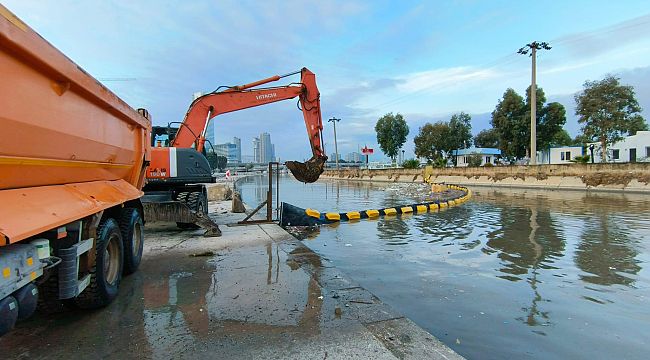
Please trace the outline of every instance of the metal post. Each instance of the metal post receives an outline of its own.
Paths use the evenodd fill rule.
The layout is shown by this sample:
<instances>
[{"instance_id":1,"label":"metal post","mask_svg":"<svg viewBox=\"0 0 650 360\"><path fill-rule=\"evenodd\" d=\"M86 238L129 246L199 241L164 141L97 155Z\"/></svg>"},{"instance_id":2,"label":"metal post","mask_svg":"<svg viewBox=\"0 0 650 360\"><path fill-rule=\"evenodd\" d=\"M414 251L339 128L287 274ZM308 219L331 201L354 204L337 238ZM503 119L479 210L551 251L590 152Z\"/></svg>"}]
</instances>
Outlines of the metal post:
<instances>
[{"instance_id":1,"label":"metal post","mask_svg":"<svg viewBox=\"0 0 650 360\"><path fill-rule=\"evenodd\" d=\"M271 222L272 218L272 190L273 186L272 167L272 162L269 162L268 167L268 180L267 201L267 213L266 220Z\"/></svg>"},{"instance_id":2,"label":"metal post","mask_svg":"<svg viewBox=\"0 0 650 360\"><path fill-rule=\"evenodd\" d=\"M333 122L334 126L334 135L335 145L336 169L339 170L339 164L338 157L339 159L337 143L336 126L336 122L340 121L342 119L333 117L329 119L328 122Z\"/></svg>"},{"instance_id":3,"label":"metal post","mask_svg":"<svg viewBox=\"0 0 650 360\"><path fill-rule=\"evenodd\" d=\"M531 128L530 151L530 165L537 165L536 158L536 94L536 47L532 47L532 70L531 93Z\"/></svg>"},{"instance_id":4,"label":"metal post","mask_svg":"<svg viewBox=\"0 0 650 360\"><path fill-rule=\"evenodd\" d=\"M536 165L536 150L537 152L536 143L536 50L549 50L552 48L545 42L539 42L535 41L526 45L518 50L518 53L524 55L528 54L529 49L531 50L532 66L531 92L530 96L531 102L531 124L530 155L530 165Z\"/></svg>"}]
</instances>

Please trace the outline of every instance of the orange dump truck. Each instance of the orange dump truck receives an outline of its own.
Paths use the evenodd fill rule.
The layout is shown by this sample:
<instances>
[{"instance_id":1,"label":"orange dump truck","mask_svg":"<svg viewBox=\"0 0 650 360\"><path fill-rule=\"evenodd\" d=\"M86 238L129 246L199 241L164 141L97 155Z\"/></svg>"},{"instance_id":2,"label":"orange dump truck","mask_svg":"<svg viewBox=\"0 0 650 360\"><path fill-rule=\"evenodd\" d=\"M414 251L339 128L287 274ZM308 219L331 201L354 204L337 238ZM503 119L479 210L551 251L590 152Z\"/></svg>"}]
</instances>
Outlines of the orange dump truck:
<instances>
[{"instance_id":1,"label":"orange dump truck","mask_svg":"<svg viewBox=\"0 0 650 360\"><path fill-rule=\"evenodd\" d=\"M0 335L10 331L17 321L30 316L38 305L47 311L56 311L71 303L82 308L96 308L110 303L116 297L122 275L134 272L140 263L143 243L143 212L140 200L146 167L149 161L151 122L146 110L134 110L0 5Z\"/></svg>"}]
</instances>

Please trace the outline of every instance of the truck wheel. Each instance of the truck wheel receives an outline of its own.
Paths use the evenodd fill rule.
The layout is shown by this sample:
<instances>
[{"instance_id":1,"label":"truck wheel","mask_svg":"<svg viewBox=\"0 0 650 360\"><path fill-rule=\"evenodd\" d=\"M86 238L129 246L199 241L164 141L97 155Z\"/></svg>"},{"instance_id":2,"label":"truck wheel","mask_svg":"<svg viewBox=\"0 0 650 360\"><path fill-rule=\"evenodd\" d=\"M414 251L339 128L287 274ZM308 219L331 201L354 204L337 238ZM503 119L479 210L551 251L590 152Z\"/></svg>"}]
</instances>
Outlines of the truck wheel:
<instances>
[{"instance_id":1,"label":"truck wheel","mask_svg":"<svg viewBox=\"0 0 650 360\"><path fill-rule=\"evenodd\" d=\"M59 300L59 285L57 269L55 268L45 282L40 283L38 286L38 294L39 292L37 310L41 314L57 314L66 311L70 303L63 300Z\"/></svg>"},{"instance_id":2,"label":"truck wheel","mask_svg":"<svg viewBox=\"0 0 650 360\"><path fill-rule=\"evenodd\" d=\"M8 296L0 300L0 336L4 335L13 329L16 323L18 316L19 310L17 301L12 296Z\"/></svg>"},{"instance_id":3,"label":"truck wheel","mask_svg":"<svg viewBox=\"0 0 650 360\"><path fill-rule=\"evenodd\" d=\"M193 211L199 212L203 212L202 204L200 202L201 197L202 193L200 192L183 192L178 194L178 200L184 203ZM181 229L197 229L201 227L193 223L189 223L177 222L177 227Z\"/></svg>"},{"instance_id":4,"label":"truck wheel","mask_svg":"<svg viewBox=\"0 0 650 360\"><path fill-rule=\"evenodd\" d=\"M38 299L38 289L36 285L32 282L24 286L20 289L14 292L12 295L15 298L19 305L18 320L23 320L29 318L35 311L37 307Z\"/></svg>"},{"instance_id":5,"label":"truck wheel","mask_svg":"<svg viewBox=\"0 0 650 360\"><path fill-rule=\"evenodd\" d=\"M123 241L118 223L113 218L108 218L101 222L97 230L96 249L96 259L94 268L90 270L91 279L88 286L75 300L76 305L82 308L89 309L102 307L107 305L114 300L117 295L123 271Z\"/></svg>"},{"instance_id":6,"label":"truck wheel","mask_svg":"<svg viewBox=\"0 0 650 360\"><path fill-rule=\"evenodd\" d=\"M140 212L134 208L126 208L122 210L120 218L120 229L123 241L124 257L123 274L128 275L134 273L140 265L143 251L144 235L143 229L144 225Z\"/></svg>"}]
</instances>

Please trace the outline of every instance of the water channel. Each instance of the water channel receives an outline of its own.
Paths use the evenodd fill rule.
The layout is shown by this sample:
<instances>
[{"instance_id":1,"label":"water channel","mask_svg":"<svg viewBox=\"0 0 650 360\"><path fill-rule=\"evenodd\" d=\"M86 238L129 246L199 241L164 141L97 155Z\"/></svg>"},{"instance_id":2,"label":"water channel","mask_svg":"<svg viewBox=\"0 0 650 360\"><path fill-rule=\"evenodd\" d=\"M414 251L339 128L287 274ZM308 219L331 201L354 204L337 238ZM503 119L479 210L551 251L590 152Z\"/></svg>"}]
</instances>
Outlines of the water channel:
<instances>
[{"instance_id":1,"label":"water channel","mask_svg":"<svg viewBox=\"0 0 650 360\"><path fill-rule=\"evenodd\" d=\"M647 358L650 346L650 197L645 195L591 193L583 192L474 188L472 201L435 213L408 215L323 226L303 240L306 244L380 298L411 319L462 355L472 359L528 358L533 359L564 358L615 358L638 359ZM321 211L352 211L414 203L413 197L400 184L375 184L339 181L323 181L306 185L285 176L280 178L280 200L297 206L314 208ZM267 177L249 177L237 183L245 203L254 206L266 198Z\"/></svg>"}]
</instances>

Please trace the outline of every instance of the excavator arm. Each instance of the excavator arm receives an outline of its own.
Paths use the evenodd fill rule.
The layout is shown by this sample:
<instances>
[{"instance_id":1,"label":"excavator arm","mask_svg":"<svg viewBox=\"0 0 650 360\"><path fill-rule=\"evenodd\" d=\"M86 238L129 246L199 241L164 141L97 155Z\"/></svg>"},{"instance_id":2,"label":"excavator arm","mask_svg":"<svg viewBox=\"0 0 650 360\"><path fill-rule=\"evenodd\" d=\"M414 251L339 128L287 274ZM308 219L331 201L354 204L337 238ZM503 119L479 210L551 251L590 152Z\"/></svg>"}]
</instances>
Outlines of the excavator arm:
<instances>
[{"instance_id":1,"label":"excavator arm","mask_svg":"<svg viewBox=\"0 0 650 360\"><path fill-rule=\"evenodd\" d=\"M196 99L190 106L184 120L173 141L172 146L189 148L193 147L200 153L204 147L206 131L210 120L218 115L298 97L303 114L313 158L304 163L289 160L285 164L296 178L300 181L308 183L316 181L323 171L324 164L327 159L323 146L322 132L323 128L320 105L320 94L316 85L315 74L304 67L299 73L301 74L301 83L267 88L253 88L298 73L296 72L281 76L275 76L248 84L232 87L225 90L204 95Z\"/></svg>"}]
</instances>

